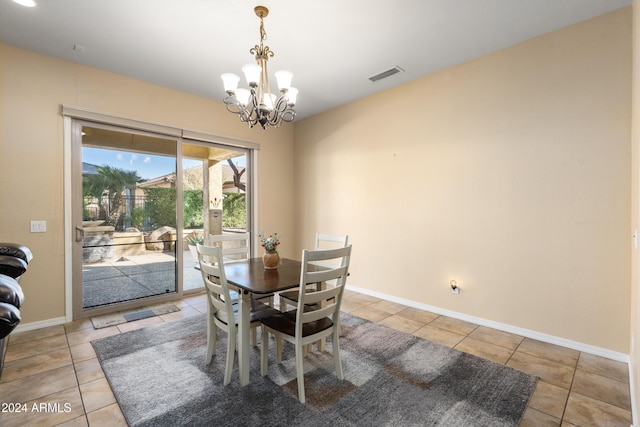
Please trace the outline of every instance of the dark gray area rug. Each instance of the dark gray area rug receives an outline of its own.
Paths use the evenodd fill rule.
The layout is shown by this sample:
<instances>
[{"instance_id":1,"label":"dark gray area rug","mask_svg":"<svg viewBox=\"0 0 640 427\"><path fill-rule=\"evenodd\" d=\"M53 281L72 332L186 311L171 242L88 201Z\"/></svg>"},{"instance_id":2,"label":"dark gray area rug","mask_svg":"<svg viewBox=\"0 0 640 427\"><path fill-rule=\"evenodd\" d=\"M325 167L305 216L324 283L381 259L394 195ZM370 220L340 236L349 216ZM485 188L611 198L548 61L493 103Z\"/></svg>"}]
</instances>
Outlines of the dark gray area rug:
<instances>
[{"instance_id":1,"label":"dark gray area rug","mask_svg":"<svg viewBox=\"0 0 640 427\"><path fill-rule=\"evenodd\" d=\"M342 314L341 355L345 379L340 382L335 375L331 353L311 352L305 360L306 405L298 402L294 351L292 346L284 343L283 364L275 364L275 344L271 339L268 377L260 377L259 348L253 348L251 354L251 383L240 388L236 361L231 385L222 386L226 351L226 333L219 332L216 356L208 367L204 362L206 347L206 317L201 315L92 341L102 367L127 421L132 426L346 426L518 426L536 385L537 377L349 315Z\"/></svg>"}]
</instances>

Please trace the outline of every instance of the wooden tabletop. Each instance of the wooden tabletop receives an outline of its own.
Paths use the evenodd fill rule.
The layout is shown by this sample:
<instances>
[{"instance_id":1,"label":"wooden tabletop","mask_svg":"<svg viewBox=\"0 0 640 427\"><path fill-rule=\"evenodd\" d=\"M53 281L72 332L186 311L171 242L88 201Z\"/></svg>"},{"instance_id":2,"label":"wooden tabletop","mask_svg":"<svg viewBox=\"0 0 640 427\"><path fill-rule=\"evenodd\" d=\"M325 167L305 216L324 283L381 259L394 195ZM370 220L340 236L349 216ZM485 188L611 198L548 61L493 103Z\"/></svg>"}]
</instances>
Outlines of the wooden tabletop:
<instances>
[{"instance_id":1,"label":"wooden tabletop","mask_svg":"<svg viewBox=\"0 0 640 427\"><path fill-rule=\"evenodd\" d=\"M277 269L271 270L265 269L261 258L252 258L247 261L225 264L225 272L227 280L229 284L256 294L267 294L298 287L299 285L301 270L301 262L285 258L281 258L281 263Z\"/></svg>"}]
</instances>

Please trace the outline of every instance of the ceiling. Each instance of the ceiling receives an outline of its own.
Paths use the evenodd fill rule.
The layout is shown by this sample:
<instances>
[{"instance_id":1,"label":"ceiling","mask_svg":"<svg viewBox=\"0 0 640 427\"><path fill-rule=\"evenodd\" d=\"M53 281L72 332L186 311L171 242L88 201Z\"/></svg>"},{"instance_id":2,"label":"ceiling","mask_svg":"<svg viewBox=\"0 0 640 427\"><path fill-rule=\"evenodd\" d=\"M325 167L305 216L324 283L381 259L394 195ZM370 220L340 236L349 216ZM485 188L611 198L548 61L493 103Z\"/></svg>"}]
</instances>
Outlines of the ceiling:
<instances>
[{"instance_id":1,"label":"ceiling","mask_svg":"<svg viewBox=\"0 0 640 427\"><path fill-rule=\"evenodd\" d=\"M230 71L242 76L240 66L254 60L248 49L259 43L259 21L252 8L261 3L271 10L264 23L268 38L266 43L276 54L269 62L271 77L278 69L288 69L294 73L293 85L300 90L296 107L300 119L563 27L630 5L632 0L281 0L38 0L35 8L26 8L8 0L0 0L0 40L4 43L220 101L225 97L220 74ZM399 65L405 71L374 83L367 78Z\"/></svg>"}]
</instances>

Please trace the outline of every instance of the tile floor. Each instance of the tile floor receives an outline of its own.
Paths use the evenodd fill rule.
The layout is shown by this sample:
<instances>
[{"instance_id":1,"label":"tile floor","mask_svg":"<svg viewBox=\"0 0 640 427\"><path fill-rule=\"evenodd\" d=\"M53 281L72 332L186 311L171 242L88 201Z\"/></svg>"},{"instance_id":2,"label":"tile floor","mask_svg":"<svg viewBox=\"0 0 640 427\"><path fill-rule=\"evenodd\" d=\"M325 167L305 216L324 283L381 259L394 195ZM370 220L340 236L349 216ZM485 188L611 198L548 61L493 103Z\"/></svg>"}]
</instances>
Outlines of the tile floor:
<instances>
[{"instance_id":1,"label":"tile floor","mask_svg":"<svg viewBox=\"0 0 640 427\"><path fill-rule=\"evenodd\" d=\"M348 290L343 300L342 311L466 352L539 376L540 380L520 426L630 426L632 418L627 364L530 339L375 298ZM100 367L90 342L94 339L125 332L130 330L206 312L204 294L185 298L177 304L181 311L97 330L93 329L90 319L33 331L12 334L9 340L4 369L0 383L0 403L5 411L27 408L27 412L0 412L0 426L126 426L125 420Z\"/></svg>"}]
</instances>

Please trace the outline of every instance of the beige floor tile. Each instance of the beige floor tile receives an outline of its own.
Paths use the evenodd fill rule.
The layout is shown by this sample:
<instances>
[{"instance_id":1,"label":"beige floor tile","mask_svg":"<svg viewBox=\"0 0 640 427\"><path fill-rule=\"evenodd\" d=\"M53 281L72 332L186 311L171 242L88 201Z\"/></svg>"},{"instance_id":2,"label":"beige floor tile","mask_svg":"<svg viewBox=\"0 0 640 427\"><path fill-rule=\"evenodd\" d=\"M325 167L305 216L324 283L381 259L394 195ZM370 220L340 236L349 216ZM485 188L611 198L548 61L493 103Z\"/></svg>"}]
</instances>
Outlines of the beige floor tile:
<instances>
[{"instance_id":1,"label":"beige floor tile","mask_svg":"<svg viewBox=\"0 0 640 427\"><path fill-rule=\"evenodd\" d=\"M15 332L9 335L8 341L8 345L12 346L16 344L39 339L46 338L58 335L65 335L65 330L63 325L56 325L58 326L53 326L35 330L23 332Z\"/></svg>"},{"instance_id":2,"label":"beige floor tile","mask_svg":"<svg viewBox=\"0 0 640 427\"><path fill-rule=\"evenodd\" d=\"M570 388L574 373L574 369L568 366L546 359L538 357L522 352L518 349L507 363L508 366L539 377L546 382L566 389Z\"/></svg>"},{"instance_id":3,"label":"beige floor tile","mask_svg":"<svg viewBox=\"0 0 640 427\"><path fill-rule=\"evenodd\" d=\"M476 339L503 347L513 351L515 351L524 339L524 337L514 334L497 330L483 326L478 326L469 336Z\"/></svg>"},{"instance_id":4,"label":"beige floor tile","mask_svg":"<svg viewBox=\"0 0 640 427\"><path fill-rule=\"evenodd\" d=\"M376 309L369 306L364 306L363 308L353 311L351 314L358 317L366 319L372 322L378 322L392 315L387 312Z\"/></svg>"},{"instance_id":5,"label":"beige floor tile","mask_svg":"<svg viewBox=\"0 0 640 427\"><path fill-rule=\"evenodd\" d=\"M461 335L468 335L478 327L478 325L472 323L457 319L445 316L440 316L429 324L430 326L435 327L442 329Z\"/></svg>"},{"instance_id":6,"label":"beige floor tile","mask_svg":"<svg viewBox=\"0 0 640 427\"><path fill-rule=\"evenodd\" d=\"M561 423L560 419L551 416L547 414L536 410L530 407L527 408L519 425L519 427L560 427Z\"/></svg>"},{"instance_id":7,"label":"beige floor tile","mask_svg":"<svg viewBox=\"0 0 640 427\"><path fill-rule=\"evenodd\" d=\"M424 339L429 340L442 345L452 348L460 342L466 336L427 325L416 331L412 334Z\"/></svg>"},{"instance_id":8,"label":"beige floor tile","mask_svg":"<svg viewBox=\"0 0 640 427\"><path fill-rule=\"evenodd\" d=\"M195 303L191 305L191 308L199 313L203 314L207 312L207 303L205 302L201 302L203 303L197 304Z\"/></svg>"},{"instance_id":9,"label":"beige floor tile","mask_svg":"<svg viewBox=\"0 0 640 427\"><path fill-rule=\"evenodd\" d=\"M72 361L69 349L67 347L48 352L27 357L5 363L0 383L12 381L50 370L65 366L70 366Z\"/></svg>"},{"instance_id":10,"label":"beige floor tile","mask_svg":"<svg viewBox=\"0 0 640 427\"><path fill-rule=\"evenodd\" d=\"M539 380L533 395L529 403L529 407L550 415L558 419L561 419L565 408L569 393L569 390Z\"/></svg>"},{"instance_id":11,"label":"beige floor tile","mask_svg":"<svg viewBox=\"0 0 640 427\"><path fill-rule=\"evenodd\" d=\"M71 332L88 329L94 329L90 318L86 318L84 319L76 320L63 325L67 334Z\"/></svg>"},{"instance_id":12,"label":"beige floor tile","mask_svg":"<svg viewBox=\"0 0 640 427\"><path fill-rule=\"evenodd\" d=\"M70 350L73 362L77 363L87 359L96 358L96 354L93 347L90 343L84 343L82 344L74 345L70 346Z\"/></svg>"},{"instance_id":13,"label":"beige floor tile","mask_svg":"<svg viewBox=\"0 0 640 427\"><path fill-rule=\"evenodd\" d=\"M116 404L113 404L87 414L88 421L91 427L127 427L126 421L118 405Z\"/></svg>"},{"instance_id":14,"label":"beige floor tile","mask_svg":"<svg viewBox=\"0 0 640 427\"><path fill-rule=\"evenodd\" d=\"M45 396L45 397L24 402L27 409L27 413L0 413L0 424L4 427L18 426L43 427L56 426L84 415L84 411L79 392L77 387L73 387Z\"/></svg>"},{"instance_id":15,"label":"beige floor tile","mask_svg":"<svg viewBox=\"0 0 640 427\"><path fill-rule=\"evenodd\" d=\"M80 385L80 390L84 404L85 410L87 414L110 405L116 403L115 398L107 381L106 378L102 378ZM89 421L91 423L90 418Z\"/></svg>"},{"instance_id":16,"label":"beige floor tile","mask_svg":"<svg viewBox=\"0 0 640 427\"><path fill-rule=\"evenodd\" d=\"M466 337L454 347L457 350L471 354L500 364L504 364L508 361L512 354L512 351L500 346L476 339L470 337Z\"/></svg>"},{"instance_id":17,"label":"beige floor tile","mask_svg":"<svg viewBox=\"0 0 640 427\"><path fill-rule=\"evenodd\" d=\"M79 385L80 384L88 383L97 379L104 378L105 376L100 364L97 358L93 358L74 364Z\"/></svg>"},{"instance_id":18,"label":"beige floor tile","mask_svg":"<svg viewBox=\"0 0 640 427\"><path fill-rule=\"evenodd\" d=\"M581 427L574 424L568 422L564 420L563 419L561 426L562 427Z\"/></svg>"},{"instance_id":19,"label":"beige floor tile","mask_svg":"<svg viewBox=\"0 0 640 427\"><path fill-rule=\"evenodd\" d=\"M13 381L0 383L0 394L3 402L26 402L37 399L64 390L77 386L77 382L74 369L72 365L68 365L60 368L50 370Z\"/></svg>"},{"instance_id":20,"label":"beige floor tile","mask_svg":"<svg viewBox=\"0 0 640 427\"><path fill-rule=\"evenodd\" d=\"M378 323L397 330L407 333L412 333L425 326L423 323L419 322L403 317L396 315L392 315L382 320Z\"/></svg>"},{"instance_id":21,"label":"beige floor tile","mask_svg":"<svg viewBox=\"0 0 640 427\"><path fill-rule=\"evenodd\" d=\"M534 356L542 358L566 365L575 368L580 354L579 351L540 341L528 338L525 338L517 350Z\"/></svg>"},{"instance_id":22,"label":"beige floor tile","mask_svg":"<svg viewBox=\"0 0 640 427\"><path fill-rule=\"evenodd\" d=\"M116 326L121 333L143 328L149 326L164 323L164 320L157 316L153 316L151 317L135 321L123 323Z\"/></svg>"},{"instance_id":23,"label":"beige floor tile","mask_svg":"<svg viewBox=\"0 0 640 427\"><path fill-rule=\"evenodd\" d=\"M76 345L89 342L93 340L119 334L120 332L116 326L106 327L108 328L94 329L83 329L66 334L70 346Z\"/></svg>"},{"instance_id":24,"label":"beige floor tile","mask_svg":"<svg viewBox=\"0 0 640 427\"><path fill-rule=\"evenodd\" d=\"M576 370L571 391L592 398L617 406L624 409L631 410L630 391L628 384L588 372L580 370Z\"/></svg>"},{"instance_id":25,"label":"beige floor tile","mask_svg":"<svg viewBox=\"0 0 640 427\"><path fill-rule=\"evenodd\" d=\"M629 369L627 363L616 361L602 357L585 353L581 353L578 363L578 369L579 369L593 373L622 382L629 383Z\"/></svg>"},{"instance_id":26,"label":"beige floor tile","mask_svg":"<svg viewBox=\"0 0 640 427\"><path fill-rule=\"evenodd\" d=\"M56 335L29 341L18 343L11 346L11 352L5 356L5 362L8 362L43 353L47 353L56 350L66 348L68 347L67 338L63 333L62 335Z\"/></svg>"},{"instance_id":27,"label":"beige floor tile","mask_svg":"<svg viewBox=\"0 0 640 427\"><path fill-rule=\"evenodd\" d=\"M164 315L156 316L166 322L169 321L177 320L202 314L203 313L190 306L182 307L180 311L169 313Z\"/></svg>"},{"instance_id":28,"label":"beige floor tile","mask_svg":"<svg viewBox=\"0 0 640 427\"><path fill-rule=\"evenodd\" d=\"M343 297L343 299L347 299L350 301L356 302L365 305L369 305L380 301L382 300L378 298L364 294L354 293L356 294L350 295L347 297Z\"/></svg>"},{"instance_id":29,"label":"beige floor tile","mask_svg":"<svg viewBox=\"0 0 640 427\"><path fill-rule=\"evenodd\" d=\"M191 306L195 304L201 304L206 303L206 295L205 293L201 293L196 295L187 297L183 299L183 302Z\"/></svg>"},{"instance_id":30,"label":"beige floor tile","mask_svg":"<svg viewBox=\"0 0 640 427\"><path fill-rule=\"evenodd\" d=\"M395 314L409 307L398 303L389 301L382 300L369 305L372 307L380 310L385 311L391 314Z\"/></svg>"},{"instance_id":31,"label":"beige floor tile","mask_svg":"<svg viewBox=\"0 0 640 427\"><path fill-rule=\"evenodd\" d=\"M73 419L63 423L57 425L56 427L89 427L89 426L86 415L81 416Z\"/></svg>"},{"instance_id":32,"label":"beige floor tile","mask_svg":"<svg viewBox=\"0 0 640 427\"><path fill-rule=\"evenodd\" d=\"M340 311L346 313L350 313L364 307L364 305L347 299L343 298L340 307Z\"/></svg>"},{"instance_id":33,"label":"beige floor tile","mask_svg":"<svg viewBox=\"0 0 640 427\"><path fill-rule=\"evenodd\" d=\"M632 420L630 411L575 393L571 392L569 398L563 420L578 426L620 426L629 427Z\"/></svg>"},{"instance_id":34,"label":"beige floor tile","mask_svg":"<svg viewBox=\"0 0 640 427\"><path fill-rule=\"evenodd\" d=\"M415 308L409 307L397 313L397 315L416 321L426 324L430 323L434 320L440 316L434 313L429 312Z\"/></svg>"}]
</instances>

